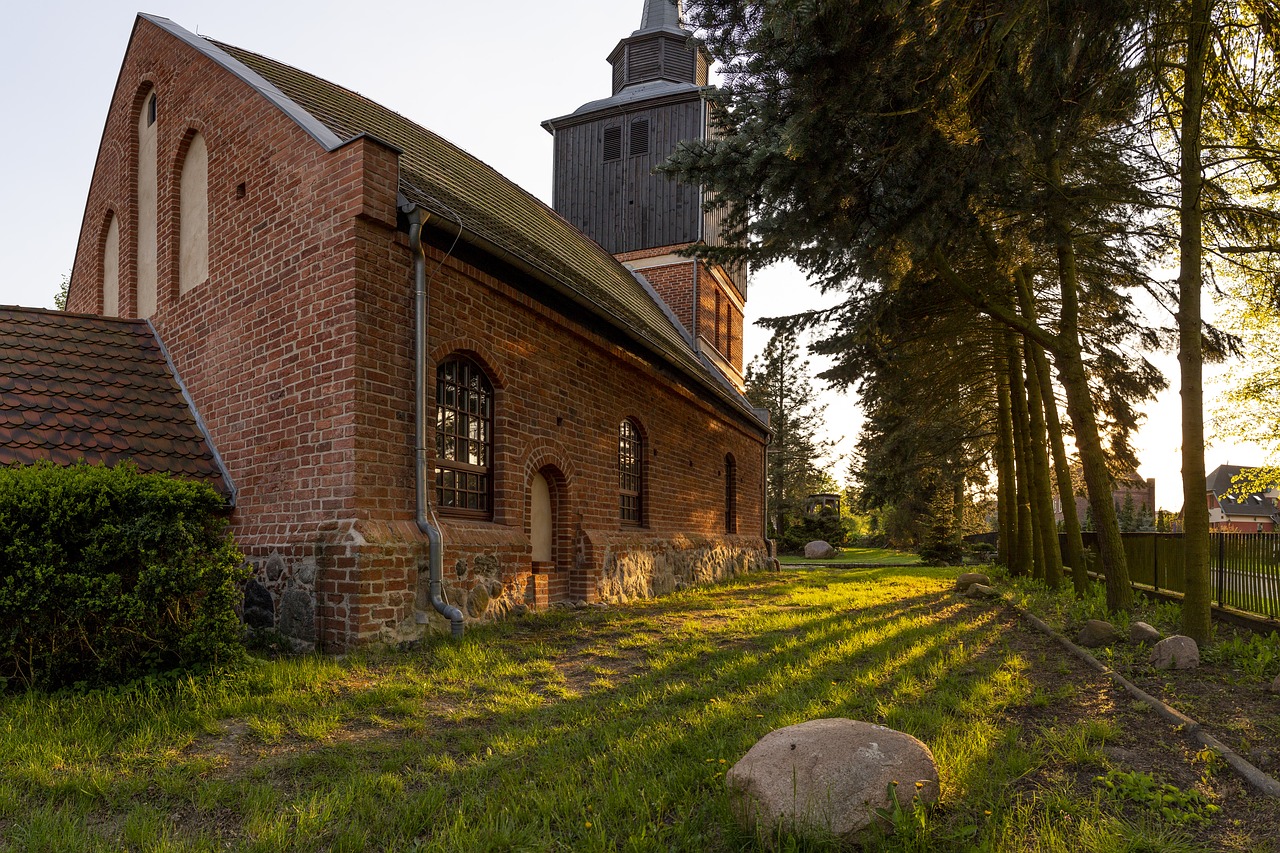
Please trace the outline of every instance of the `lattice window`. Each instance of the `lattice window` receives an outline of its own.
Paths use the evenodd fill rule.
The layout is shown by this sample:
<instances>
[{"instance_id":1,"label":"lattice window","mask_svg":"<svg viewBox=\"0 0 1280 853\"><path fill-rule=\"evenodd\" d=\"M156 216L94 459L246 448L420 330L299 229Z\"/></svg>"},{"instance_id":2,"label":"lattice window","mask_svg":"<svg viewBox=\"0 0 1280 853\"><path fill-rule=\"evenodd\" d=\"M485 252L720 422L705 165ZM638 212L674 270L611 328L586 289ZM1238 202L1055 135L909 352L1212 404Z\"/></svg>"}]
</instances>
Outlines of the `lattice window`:
<instances>
[{"instance_id":1,"label":"lattice window","mask_svg":"<svg viewBox=\"0 0 1280 853\"><path fill-rule=\"evenodd\" d=\"M641 525L643 521L643 441L638 427L634 421L629 418L621 422L619 432L620 517L624 524Z\"/></svg>"},{"instance_id":2,"label":"lattice window","mask_svg":"<svg viewBox=\"0 0 1280 853\"><path fill-rule=\"evenodd\" d=\"M489 517L492 511L493 388L482 369L468 358L456 357L441 363L437 372L436 486L438 507L445 513Z\"/></svg>"}]
</instances>

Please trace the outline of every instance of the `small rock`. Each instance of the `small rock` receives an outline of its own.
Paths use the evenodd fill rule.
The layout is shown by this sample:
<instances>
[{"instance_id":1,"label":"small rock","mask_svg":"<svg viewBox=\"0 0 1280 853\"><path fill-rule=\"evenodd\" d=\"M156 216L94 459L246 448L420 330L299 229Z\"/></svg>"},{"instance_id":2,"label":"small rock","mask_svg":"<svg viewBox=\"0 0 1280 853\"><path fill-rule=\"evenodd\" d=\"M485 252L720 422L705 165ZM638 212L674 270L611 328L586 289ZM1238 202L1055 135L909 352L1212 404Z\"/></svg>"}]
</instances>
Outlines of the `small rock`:
<instances>
[{"instance_id":1,"label":"small rock","mask_svg":"<svg viewBox=\"0 0 1280 853\"><path fill-rule=\"evenodd\" d=\"M865 722L839 718L814 720L772 731L753 746L725 775L737 819L767 839L779 829L811 831L852 839L876 821L875 809L892 807L888 791L895 782L899 802L906 808L917 794L925 804L938 800L939 786L936 762L927 746L910 735Z\"/></svg>"},{"instance_id":2,"label":"small rock","mask_svg":"<svg viewBox=\"0 0 1280 853\"><path fill-rule=\"evenodd\" d=\"M955 587L958 592L966 592L971 585L976 584L984 585L989 587L992 583L986 574L972 572L968 572L960 575L957 579Z\"/></svg>"},{"instance_id":3,"label":"small rock","mask_svg":"<svg viewBox=\"0 0 1280 853\"><path fill-rule=\"evenodd\" d=\"M317 573L317 565L314 559L307 559L300 562L295 569L294 576L298 583L306 587L310 587L314 585Z\"/></svg>"},{"instance_id":4,"label":"small rock","mask_svg":"<svg viewBox=\"0 0 1280 853\"><path fill-rule=\"evenodd\" d=\"M992 587L981 583L973 583L968 586L964 593L966 597L978 599L979 598L996 598L1000 596L1000 593Z\"/></svg>"},{"instance_id":5,"label":"small rock","mask_svg":"<svg viewBox=\"0 0 1280 853\"><path fill-rule=\"evenodd\" d=\"M283 574L285 569L283 558L277 553L273 552L269 557L265 565L265 574L269 581L278 581Z\"/></svg>"},{"instance_id":6,"label":"small rock","mask_svg":"<svg viewBox=\"0 0 1280 853\"><path fill-rule=\"evenodd\" d=\"M1131 623L1130 629L1130 639L1134 644L1143 643L1154 644L1159 642L1162 638L1161 633L1148 623L1139 621Z\"/></svg>"},{"instance_id":7,"label":"small rock","mask_svg":"<svg viewBox=\"0 0 1280 853\"><path fill-rule=\"evenodd\" d=\"M467 613L473 618L478 618L484 614L488 608L491 597L488 588L482 584L478 584L473 588L468 596L467 603Z\"/></svg>"},{"instance_id":8,"label":"small rock","mask_svg":"<svg viewBox=\"0 0 1280 853\"><path fill-rule=\"evenodd\" d=\"M517 617L525 615L529 611L529 607L521 602L516 604L511 607L511 614Z\"/></svg>"},{"instance_id":9,"label":"small rock","mask_svg":"<svg viewBox=\"0 0 1280 853\"><path fill-rule=\"evenodd\" d=\"M835 548L825 541L817 540L806 544L804 550L804 557L811 559L826 559L836 556L836 552Z\"/></svg>"},{"instance_id":10,"label":"small rock","mask_svg":"<svg viewBox=\"0 0 1280 853\"><path fill-rule=\"evenodd\" d=\"M1270 692L1274 694L1280 694L1280 676L1279 674L1272 683L1270 687Z\"/></svg>"},{"instance_id":11,"label":"small rock","mask_svg":"<svg viewBox=\"0 0 1280 853\"><path fill-rule=\"evenodd\" d=\"M249 579L244 586L244 609L256 608L270 611L274 611L274 603L270 592L258 581L254 579Z\"/></svg>"},{"instance_id":12,"label":"small rock","mask_svg":"<svg viewBox=\"0 0 1280 853\"><path fill-rule=\"evenodd\" d=\"M1198 667L1199 661L1198 646L1193 639L1185 636L1175 635L1160 641L1154 647L1151 653L1150 662L1158 669L1189 669Z\"/></svg>"},{"instance_id":13,"label":"small rock","mask_svg":"<svg viewBox=\"0 0 1280 853\"><path fill-rule=\"evenodd\" d=\"M1080 645L1089 648L1101 647L1115 640L1117 636L1116 629L1111 623L1100 620L1088 620L1079 633L1077 641Z\"/></svg>"}]
</instances>

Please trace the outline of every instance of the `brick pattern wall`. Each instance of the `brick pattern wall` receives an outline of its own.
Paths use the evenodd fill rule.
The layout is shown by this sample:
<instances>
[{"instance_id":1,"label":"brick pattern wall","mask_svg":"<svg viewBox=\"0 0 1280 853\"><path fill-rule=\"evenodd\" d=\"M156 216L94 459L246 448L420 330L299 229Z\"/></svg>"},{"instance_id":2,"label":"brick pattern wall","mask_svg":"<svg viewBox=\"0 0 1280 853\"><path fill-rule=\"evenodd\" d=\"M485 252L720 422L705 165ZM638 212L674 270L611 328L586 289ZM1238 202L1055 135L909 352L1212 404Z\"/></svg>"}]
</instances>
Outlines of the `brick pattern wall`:
<instances>
[{"instance_id":1,"label":"brick pattern wall","mask_svg":"<svg viewBox=\"0 0 1280 853\"><path fill-rule=\"evenodd\" d=\"M151 87L159 93L160 288L154 320L239 490L233 531L297 641L333 650L371 641L396 642L416 635L415 611L428 610L423 585L427 544L414 523L412 259L405 234L396 230L397 155L374 140L363 137L329 153L257 93L155 26L140 20L120 73L84 217L70 295L70 310L100 312L103 238L109 211L120 219L121 315L136 314L135 116ZM569 598L593 599L606 558L599 542L627 535L635 549L671 548L678 538L693 536L704 554L713 541L755 554L760 542L762 437L758 432L653 365L554 312L509 283L435 251L429 258L431 300L429 389L439 360L455 352L467 352L488 369L496 391L493 521L441 518L448 594L473 618L487 619ZM209 152L210 269L208 283L178 296L178 186L181 150L193 129L205 135ZM618 515L617 426L630 415L645 429L646 526L623 532ZM535 470L553 485L556 561L544 576L532 576L527 497ZM738 461L740 537L723 535L723 457L731 451ZM298 610L307 595L315 597L310 623ZM581 555L601 551L594 563Z\"/></svg>"},{"instance_id":2,"label":"brick pattern wall","mask_svg":"<svg viewBox=\"0 0 1280 853\"><path fill-rule=\"evenodd\" d=\"M715 347L739 373L743 374L743 315L716 277L704 264L699 266L698 307L698 335L705 341Z\"/></svg>"},{"instance_id":3,"label":"brick pattern wall","mask_svg":"<svg viewBox=\"0 0 1280 853\"><path fill-rule=\"evenodd\" d=\"M694 333L695 262L691 260L673 264L646 268L639 271L650 283L658 294L668 305L687 331Z\"/></svg>"}]
</instances>

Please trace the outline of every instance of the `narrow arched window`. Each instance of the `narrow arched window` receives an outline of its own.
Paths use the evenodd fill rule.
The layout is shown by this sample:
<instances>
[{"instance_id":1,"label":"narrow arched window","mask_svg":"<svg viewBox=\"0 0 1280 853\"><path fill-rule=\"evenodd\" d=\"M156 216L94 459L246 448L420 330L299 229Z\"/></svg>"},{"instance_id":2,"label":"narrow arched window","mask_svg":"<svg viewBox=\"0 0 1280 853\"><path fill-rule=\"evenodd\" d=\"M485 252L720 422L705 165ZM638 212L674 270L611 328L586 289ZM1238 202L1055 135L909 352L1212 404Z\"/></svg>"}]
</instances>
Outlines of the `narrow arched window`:
<instances>
[{"instance_id":1,"label":"narrow arched window","mask_svg":"<svg viewBox=\"0 0 1280 853\"><path fill-rule=\"evenodd\" d=\"M445 513L489 518L492 513L493 387L483 370L467 357L455 356L439 364L437 375L436 416L436 464L437 506Z\"/></svg>"},{"instance_id":2,"label":"narrow arched window","mask_svg":"<svg viewBox=\"0 0 1280 853\"><path fill-rule=\"evenodd\" d=\"M640 526L643 521L643 441L639 427L630 417L620 423L618 453L620 505L620 517L623 524Z\"/></svg>"},{"instance_id":3,"label":"narrow arched window","mask_svg":"<svg viewBox=\"0 0 1280 853\"><path fill-rule=\"evenodd\" d=\"M732 454L726 454L725 459L725 529L726 533L737 534L737 465L736 460Z\"/></svg>"},{"instance_id":4,"label":"narrow arched window","mask_svg":"<svg viewBox=\"0 0 1280 853\"><path fill-rule=\"evenodd\" d=\"M196 132L191 138L182 166L180 178L179 233L179 294L184 294L205 282L208 278L209 260L208 152L203 136Z\"/></svg>"},{"instance_id":5,"label":"narrow arched window","mask_svg":"<svg viewBox=\"0 0 1280 853\"><path fill-rule=\"evenodd\" d=\"M119 316L119 229L118 218L113 212L109 217L104 244L102 267L103 308L102 313L106 316Z\"/></svg>"},{"instance_id":6,"label":"narrow arched window","mask_svg":"<svg viewBox=\"0 0 1280 853\"><path fill-rule=\"evenodd\" d=\"M136 131L138 156L136 194L137 225L136 246L136 307L138 318L149 318L155 313L157 297L158 243L158 184L157 167L158 137L157 117L158 111L156 92L148 95L139 114Z\"/></svg>"}]
</instances>

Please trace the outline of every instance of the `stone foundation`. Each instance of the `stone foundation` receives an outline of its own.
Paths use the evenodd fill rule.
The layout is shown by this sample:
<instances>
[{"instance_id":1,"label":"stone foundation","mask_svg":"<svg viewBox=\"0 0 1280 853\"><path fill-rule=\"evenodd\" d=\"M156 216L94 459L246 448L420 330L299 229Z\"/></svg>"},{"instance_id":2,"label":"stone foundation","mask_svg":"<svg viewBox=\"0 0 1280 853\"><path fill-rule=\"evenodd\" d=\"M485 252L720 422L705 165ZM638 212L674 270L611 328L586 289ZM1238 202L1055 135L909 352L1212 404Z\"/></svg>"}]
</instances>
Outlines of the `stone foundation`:
<instances>
[{"instance_id":1,"label":"stone foundation","mask_svg":"<svg viewBox=\"0 0 1280 853\"><path fill-rule=\"evenodd\" d=\"M246 585L242 615L249 629L277 634L294 651L339 651L362 644L396 645L420 639L426 631L448 632L451 626L430 604L427 541L415 529L345 522L316 532L311 542L282 546L243 545L254 573ZM444 599L462 610L467 624L490 623L563 603L619 603L656 597L772 567L766 542L742 537L663 537L645 532L578 531L574 565L552 567L540 563L538 573L529 557L527 541L517 533L491 528L485 541L445 548Z\"/></svg>"}]
</instances>

